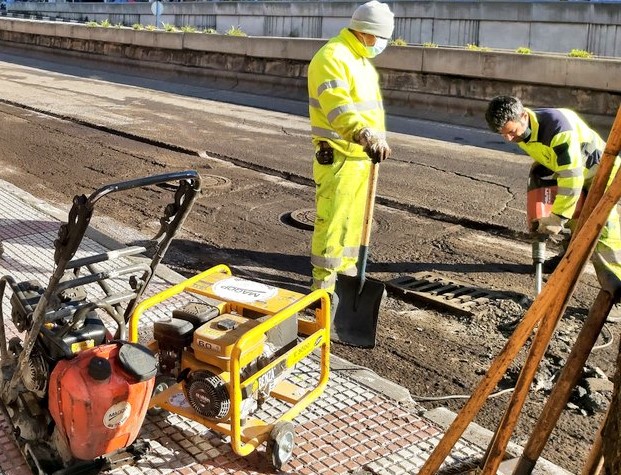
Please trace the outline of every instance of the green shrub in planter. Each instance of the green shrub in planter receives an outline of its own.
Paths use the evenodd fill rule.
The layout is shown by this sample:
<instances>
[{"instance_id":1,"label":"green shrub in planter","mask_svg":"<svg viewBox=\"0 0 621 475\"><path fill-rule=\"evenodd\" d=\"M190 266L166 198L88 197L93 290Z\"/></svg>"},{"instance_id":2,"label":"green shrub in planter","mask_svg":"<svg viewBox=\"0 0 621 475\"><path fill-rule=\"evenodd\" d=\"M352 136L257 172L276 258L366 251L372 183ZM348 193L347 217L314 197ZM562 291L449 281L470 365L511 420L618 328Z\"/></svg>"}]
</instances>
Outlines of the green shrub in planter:
<instances>
[{"instance_id":1,"label":"green shrub in planter","mask_svg":"<svg viewBox=\"0 0 621 475\"><path fill-rule=\"evenodd\" d=\"M592 58L593 54L585 50L576 49L572 49L568 54L569 57L584 58Z\"/></svg>"},{"instance_id":2,"label":"green shrub in planter","mask_svg":"<svg viewBox=\"0 0 621 475\"><path fill-rule=\"evenodd\" d=\"M407 46L408 43L403 39L401 38L396 38L395 40L391 40L389 44L392 46Z\"/></svg>"},{"instance_id":3,"label":"green shrub in planter","mask_svg":"<svg viewBox=\"0 0 621 475\"><path fill-rule=\"evenodd\" d=\"M225 34L230 36L234 36L245 37L248 35L239 27L236 27L232 26L231 27Z\"/></svg>"}]
</instances>

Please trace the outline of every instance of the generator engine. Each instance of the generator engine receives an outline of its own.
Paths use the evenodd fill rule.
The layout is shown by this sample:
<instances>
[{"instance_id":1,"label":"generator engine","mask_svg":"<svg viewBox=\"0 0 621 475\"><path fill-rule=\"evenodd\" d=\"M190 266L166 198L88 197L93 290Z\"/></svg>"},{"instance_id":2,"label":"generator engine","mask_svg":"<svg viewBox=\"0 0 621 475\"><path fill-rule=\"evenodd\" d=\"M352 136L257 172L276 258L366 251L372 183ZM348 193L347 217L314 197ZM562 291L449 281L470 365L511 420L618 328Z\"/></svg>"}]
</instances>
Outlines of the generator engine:
<instances>
[{"instance_id":1,"label":"generator engine","mask_svg":"<svg viewBox=\"0 0 621 475\"><path fill-rule=\"evenodd\" d=\"M220 313L216 307L200 303L191 303L181 309L173 311L173 319L154 323L154 336L159 348L160 378L172 378L181 383L187 401L198 414L213 421L225 421L230 417L231 400L229 388L231 380L231 351L241 336L264 321L264 316L253 318L233 312ZM275 358L295 345L297 337L296 321L292 319L272 331L258 336L242 348L240 360L246 362L240 370L240 378L242 382L271 362ZM242 395L241 408L242 420L254 413L268 397L273 387L289 373L286 367L279 365L259 379L256 385L247 388Z\"/></svg>"}]
</instances>

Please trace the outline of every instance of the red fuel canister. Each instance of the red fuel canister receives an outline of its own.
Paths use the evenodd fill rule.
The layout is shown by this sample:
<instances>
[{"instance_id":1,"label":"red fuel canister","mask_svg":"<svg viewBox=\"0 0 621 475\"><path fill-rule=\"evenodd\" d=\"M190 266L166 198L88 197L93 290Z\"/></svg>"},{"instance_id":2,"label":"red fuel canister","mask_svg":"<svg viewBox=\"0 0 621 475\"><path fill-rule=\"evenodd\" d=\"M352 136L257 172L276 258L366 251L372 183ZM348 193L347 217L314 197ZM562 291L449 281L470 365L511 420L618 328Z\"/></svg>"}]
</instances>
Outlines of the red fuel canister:
<instances>
[{"instance_id":1,"label":"red fuel canister","mask_svg":"<svg viewBox=\"0 0 621 475\"><path fill-rule=\"evenodd\" d=\"M127 343L116 343L103 345L80 352L74 359L60 361L53 370L50 378L49 395L49 410L61 434L65 437L75 459L90 460L128 446L135 441L145 416L154 385L156 370L156 360L148 349L139 345Z\"/></svg>"}]
</instances>

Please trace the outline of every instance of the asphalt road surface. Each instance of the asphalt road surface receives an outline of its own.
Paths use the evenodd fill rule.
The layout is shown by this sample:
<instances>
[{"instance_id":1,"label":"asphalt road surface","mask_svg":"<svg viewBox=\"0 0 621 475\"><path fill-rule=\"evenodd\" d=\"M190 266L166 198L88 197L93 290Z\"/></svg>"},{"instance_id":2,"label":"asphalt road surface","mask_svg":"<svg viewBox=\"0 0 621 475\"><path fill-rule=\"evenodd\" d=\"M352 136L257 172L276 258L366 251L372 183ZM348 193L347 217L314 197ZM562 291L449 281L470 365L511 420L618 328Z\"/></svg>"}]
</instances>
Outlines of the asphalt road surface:
<instances>
[{"instance_id":1,"label":"asphalt road surface","mask_svg":"<svg viewBox=\"0 0 621 475\"><path fill-rule=\"evenodd\" d=\"M182 169L197 169L203 177L206 187L165 263L188 276L221 262L230 265L236 273L303 292L310 281L309 251L314 197L306 103L238 92L231 85L209 84L206 79L30 51L3 47L0 53L0 162L3 179L65 210L75 194L87 194L107 183ZM390 116L388 138L395 156L381 165L368 274L385 281L426 270L485 289L506 293L507 299L494 302L478 318L468 318L389 295L381 310L378 348L361 350L335 345L334 353L364 364L407 388L416 396L469 395L507 339L506 327L521 315L533 298L530 247L525 230L525 185L530 161L487 130ZM133 230L146 235L158 230L158 210L165 204L155 192L115 197L104 204L93 224L126 243L137 239ZM575 406L565 412L543 456L577 474L603 414ZM591 268L587 268L571 301L569 314L548 354L558 370L598 289ZM545 400L544 391L533 391L514 439L524 444ZM491 400L476 421L493 430L509 399L505 396ZM616 345L609 345L592 356L588 364L612 378ZM427 406L446 405L457 412L464 399L423 403ZM506 379L509 386L520 367L515 365ZM609 334L619 337L613 325Z\"/></svg>"}]
</instances>

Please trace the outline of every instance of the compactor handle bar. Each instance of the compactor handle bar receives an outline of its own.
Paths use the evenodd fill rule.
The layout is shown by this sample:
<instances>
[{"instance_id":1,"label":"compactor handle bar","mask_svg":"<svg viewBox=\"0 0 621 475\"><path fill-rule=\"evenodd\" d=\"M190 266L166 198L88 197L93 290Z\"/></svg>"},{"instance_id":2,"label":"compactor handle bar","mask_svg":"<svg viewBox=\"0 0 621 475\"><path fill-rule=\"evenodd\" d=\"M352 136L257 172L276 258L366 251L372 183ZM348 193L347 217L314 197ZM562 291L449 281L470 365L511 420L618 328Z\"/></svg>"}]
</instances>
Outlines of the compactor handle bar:
<instances>
[{"instance_id":1,"label":"compactor handle bar","mask_svg":"<svg viewBox=\"0 0 621 475\"><path fill-rule=\"evenodd\" d=\"M16 390L20 374L23 374L36 339L45 321L45 314L52 295L57 292L59 283L82 241L90 222L96 202L108 194L129 189L180 181L175 193L174 202L167 205L164 211L164 216L160 219L161 227L158 233L153 239L155 243L155 251L150 266L150 271L145 271L136 286L135 291L125 310L124 317L126 322L151 279L157 266L161 261L178 229L181 227L201 189L200 175L195 170L188 170L135 179L108 185L93 192L88 198L84 195L75 195L66 223L61 224L55 244L54 261L56 265L47 287L37 303L32 315L32 325L26 336L17 364L17 369L10 380L1 386L5 401L13 401L17 396Z\"/></svg>"}]
</instances>

